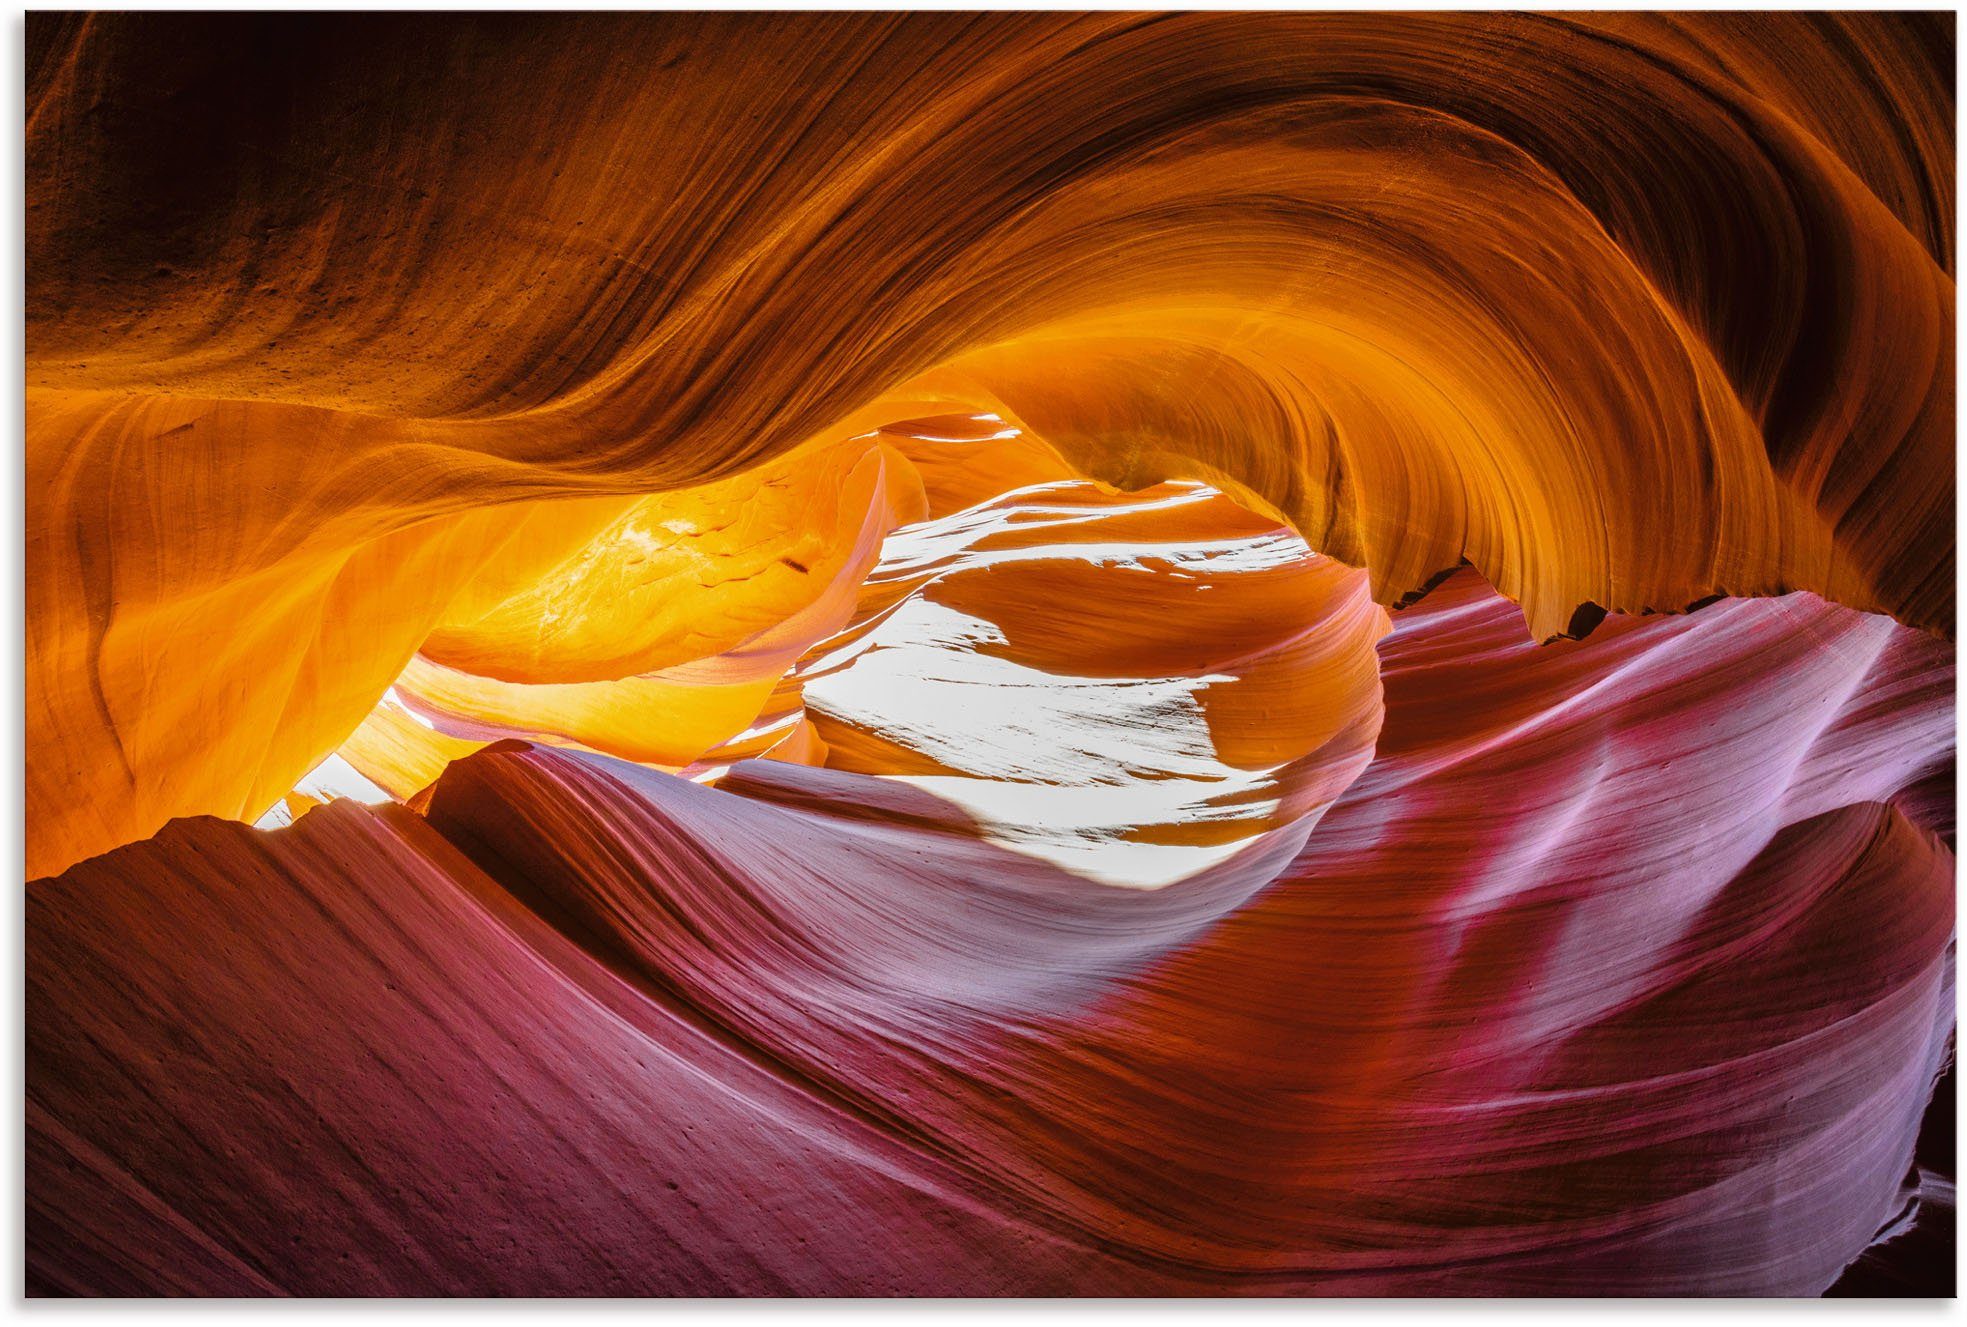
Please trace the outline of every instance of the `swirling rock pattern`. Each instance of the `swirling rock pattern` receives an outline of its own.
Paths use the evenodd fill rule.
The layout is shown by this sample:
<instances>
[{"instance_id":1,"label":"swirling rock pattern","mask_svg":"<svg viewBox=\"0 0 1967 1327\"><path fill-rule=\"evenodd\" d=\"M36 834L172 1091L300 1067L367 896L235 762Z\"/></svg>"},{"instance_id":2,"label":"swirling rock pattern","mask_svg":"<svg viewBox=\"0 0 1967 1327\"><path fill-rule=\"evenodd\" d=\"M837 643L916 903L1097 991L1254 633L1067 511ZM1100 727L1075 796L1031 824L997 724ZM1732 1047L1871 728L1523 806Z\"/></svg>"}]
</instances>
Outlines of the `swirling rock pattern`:
<instances>
[{"instance_id":1,"label":"swirling rock pattern","mask_svg":"<svg viewBox=\"0 0 1967 1327\"><path fill-rule=\"evenodd\" d=\"M27 1260L32 1293L993 1294L1809 1294L1933 1244L1951 1178L1911 1164L1953 1019L1953 26L1950 15L680 14L655 16L33 16L27 93ZM328 798L327 758L378 803Z\"/></svg>"},{"instance_id":2,"label":"swirling rock pattern","mask_svg":"<svg viewBox=\"0 0 1967 1327\"><path fill-rule=\"evenodd\" d=\"M30 896L31 1264L49 1288L552 1293L1820 1292L1901 1208L1904 1164L1952 1025L1951 854L1894 796L1945 761L1951 667L1933 641L1803 596L1607 626L1583 645L1538 649L1515 610L1466 573L1406 613L1383 651L1388 719L1379 757L1307 838L1272 840L1158 892L1105 888L976 838L959 809L865 775L757 761L714 790L600 758L497 746L454 765L411 813L337 803L276 834L194 820L47 882ZM1783 734L1778 752L1711 734L1716 722ZM115 1231L164 1220L173 1234L128 1246Z\"/></svg>"}]
</instances>

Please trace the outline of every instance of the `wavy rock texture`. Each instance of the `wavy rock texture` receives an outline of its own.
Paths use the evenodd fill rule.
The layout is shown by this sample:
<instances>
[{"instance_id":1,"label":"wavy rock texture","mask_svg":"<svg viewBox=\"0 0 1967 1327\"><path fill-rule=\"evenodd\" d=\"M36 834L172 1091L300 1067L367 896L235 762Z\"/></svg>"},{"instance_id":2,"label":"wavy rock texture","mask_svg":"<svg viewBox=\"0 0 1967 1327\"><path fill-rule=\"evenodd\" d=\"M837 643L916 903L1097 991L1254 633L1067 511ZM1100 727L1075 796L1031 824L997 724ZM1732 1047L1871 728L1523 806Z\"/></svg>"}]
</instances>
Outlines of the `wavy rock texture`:
<instances>
[{"instance_id":1,"label":"wavy rock texture","mask_svg":"<svg viewBox=\"0 0 1967 1327\"><path fill-rule=\"evenodd\" d=\"M1514 609L1465 573L1404 614L1383 649L1387 717L1378 758L1307 838L1269 840L1159 892L1104 888L975 838L959 808L871 776L763 761L737 767L720 791L600 758L499 746L455 765L411 812L336 804L275 835L201 819L43 883L30 895L30 1265L45 1288L513 1293L1820 1292L1903 1206L1900 1178L1952 1025L1951 853L1895 796L1947 761L1951 667L1932 641L1806 597L1719 605L1691 618L1612 622L1582 646L1534 647ZM1769 740L1716 740L1717 723Z\"/></svg>"},{"instance_id":2,"label":"wavy rock texture","mask_svg":"<svg viewBox=\"0 0 1967 1327\"><path fill-rule=\"evenodd\" d=\"M1923 1122L1953 1019L1953 23L1943 15L34 15L27 102L27 1267L31 1293L996 1294L1798 1294L1912 1282L1951 1257L1951 1176Z\"/></svg>"},{"instance_id":3,"label":"wavy rock texture","mask_svg":"<svg viewBox=\"0 0 1967 1327\"><path fill-rule=\"evenodd\" d=\"M1314 549L1367 568L1386 603L1467 557L1553 636L1586 604L1624 611L1801 588L1928 628L1952 623L1951 24L1938 18L1004 14L999 16L54 18L35 23L28 111L29 870L42 875L189 813L255 814L336 745L485 561L556 561L555 550L509 549L516 501L639 493L727 476L800 444L924 415L991 411L1027 425L1088 474L1128 486L1188 475L1290 519ZM190 714L228 735L221 752L179 739Z\"/></svg>"}]
</instances>

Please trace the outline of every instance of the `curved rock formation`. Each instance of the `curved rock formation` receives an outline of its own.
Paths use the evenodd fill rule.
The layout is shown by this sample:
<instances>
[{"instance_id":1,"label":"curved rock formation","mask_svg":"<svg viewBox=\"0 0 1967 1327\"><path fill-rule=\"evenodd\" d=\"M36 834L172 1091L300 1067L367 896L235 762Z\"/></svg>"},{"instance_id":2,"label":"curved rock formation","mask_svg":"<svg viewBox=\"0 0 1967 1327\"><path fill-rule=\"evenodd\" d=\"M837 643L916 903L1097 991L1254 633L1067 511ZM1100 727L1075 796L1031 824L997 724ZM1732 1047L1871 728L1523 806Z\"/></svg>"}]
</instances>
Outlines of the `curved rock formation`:
<instances>
[{"instance_id":1,"label":"curved rock formation","mask_svg":"<svg viewBox=\"0 0 1967 1327\"><path fill-rule=\"evenodd\" d=\"M33 16L27 66L28 1283L31 1293L999 1294L1818 1294L1952 1191L1906 1171L1953 1033L1953 21L1943 15L1004 14Z\"/></svg>"},{"instance_id":2,"label":"curved rock formation","mask_svg":"<svg viewBox=\"0 0 1967 1327\"><path fill-rule=\"evenodd\" d=\"M1307 838L1271 839L1155 893L1104 888L979 839L959 808L872 776L763 761L737 767L719 791L596 757L497 746L454 765L411 813L334 804L273 835L203 819L86 865L30 894L30 1268L46 1289L458 1293L1810 1293L1822 1290L1903 1204L1898 1181L1952 1025L1950 852L1892 800L1948 759L1948 652L1915 634L1801 596L1608 625L1580 646L1535 647L1515 610L1465 573L1401 616L1382 650L1388 714L1377 760ZM1718 722L1773 741L1716 740Z\"/></svg>"},{"instance_id":3,"label":"curved rock formation","mask_svg":"<svg viewBox=\"0 0 1967 1327\"><path fill-rule=\"evenodd\" d=\"M1942 17L1682 17L1005 14L999 16L87 18L36 22L30 62L28 216L30 874L51 871L187 813L241 814L274 798L345 733L445 611L451 589L503 553L514 501L678 487L735 473L799 444L925 414L992 412L1027 425L1087 473L1128 487L1188 475L1290 519L1314 549L1367 567L1387 603L1467 557L1554 636L1584 603L1625 611L1802 587L1924 627L1951 627L1951 28ZM181 769L180 715L145 692L182 696L241 745ZM213 650L249 611L265 638Z\"/></svg>"}]
</instances>

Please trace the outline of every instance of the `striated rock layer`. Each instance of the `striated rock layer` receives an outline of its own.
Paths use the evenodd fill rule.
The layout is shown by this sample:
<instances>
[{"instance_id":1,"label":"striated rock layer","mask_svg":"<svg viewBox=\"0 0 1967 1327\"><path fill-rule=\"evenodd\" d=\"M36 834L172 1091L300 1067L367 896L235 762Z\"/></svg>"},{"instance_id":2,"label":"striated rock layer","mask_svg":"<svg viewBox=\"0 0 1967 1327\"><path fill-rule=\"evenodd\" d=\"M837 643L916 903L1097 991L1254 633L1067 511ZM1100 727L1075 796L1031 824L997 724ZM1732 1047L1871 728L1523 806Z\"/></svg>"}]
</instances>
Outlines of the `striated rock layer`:
<instances>
[{"instance_id":1,"label":"striated rock layer","mask_svg":"<svg viewBox=\"0 0 1967 1327\"><path fill-rule=\"evenodd\" d=\"M45 16L31 24L27 100L28 874L47 874L188 814L255 815L340 742L490 562L517 588L623 512L602 500L700 484L902 419L989 411L1030 429L1084 473L1128 487L1188 476L1290 520L1314 549L1366 569L1385 604L1466 559L1525 608L1539 638L1618 612L1804 589L1926 629L1952 627L1952 21L1944 15L674 15L654 16ZM596 498L577 515L527 516L515 503Z\"/></svg>"},{"instance_id":2,"label":"striated rock layer","mask_svg":"<svg viewBox=\"0 0 1967 1327\"><path fill-rule=\"evenodd\" d=\"M1929 1288L1951 1247L1951 1150L1919 1136L1953 1036L1953 20L1947 15L1003 14L32 16L27 67L27 1283L31 1294L1806 1294L1904 1279Z\"/></svg>"},{"instance_id":3,"label":"striated rock layer","mask_svg":"<svg viewBox=\"0 0 1967 1327\"><path fill-rule=\"evenodd\" d=\"M737 766L718 790L600 757L499 745L457 763L410 809L334 804L275 834L199 819L35 885L29 896L29 1268L37 1290L262 1293L1818 1293L1901 1211L1901 1177L1952 1026L1952 858L1915 789L1950 760L1949 652L1923 636L1805 597L1716 605L1688 619L1613 620L1582 645L1534 646L1514 608L1465 572L1403 614L1381 649L1387 715L1378 758L1307 837L1271 839L1157 892L1105 888L981 839L961 809L876 776L763 761Z\"/></svg>"}]
</instances>

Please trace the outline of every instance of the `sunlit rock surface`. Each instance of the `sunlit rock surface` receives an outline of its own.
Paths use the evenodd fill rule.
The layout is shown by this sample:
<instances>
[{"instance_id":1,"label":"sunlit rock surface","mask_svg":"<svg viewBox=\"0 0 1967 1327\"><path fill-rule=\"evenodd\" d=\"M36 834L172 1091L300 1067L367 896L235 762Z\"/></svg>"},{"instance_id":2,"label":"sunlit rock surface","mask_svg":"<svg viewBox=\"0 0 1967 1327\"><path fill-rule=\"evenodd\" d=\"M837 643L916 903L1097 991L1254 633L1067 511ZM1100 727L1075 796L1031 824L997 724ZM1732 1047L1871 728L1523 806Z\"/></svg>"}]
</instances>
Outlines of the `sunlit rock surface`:
<instances>
[{"instance_id":1,"label":"sunlit rock surface","mask_svg":"<svg viewBox=\"0 0 1967 1327\"><path fill-rule=\"evenodd\" d=\"M1852 1275L1950 1287L1951 1179L1916 1142L1953 1023L1953 20L1947 15L34 15L27 59L27 1273L30 1293L1001 1294L1815 1294Z\"/></svg>"},{"instance_id":2,"label":"sunlit rock surface","mask_svg":"<svg viewBox=\"0 0 1967 1327\"><path fill-rule=\"evenodd\" d=\"M557 565L592 529L517 534L524 499L642 493L731 475L796 446L920 416L988 411L1025 424L1089 474L1129 486L1186 475L1288 516L1314 549L1367 568L1386 603L1467 557L1553 636L1587 603L1625 611L1802 587L1927 628L1952 621L1951 25L1944 19L1642 16L992 15L313 20L102 16L36 22L28 91L29 875L44 874L190 813L243 814L271 802L337 743L490 561L513 583Z\"/></svg>"}]
</instances>

